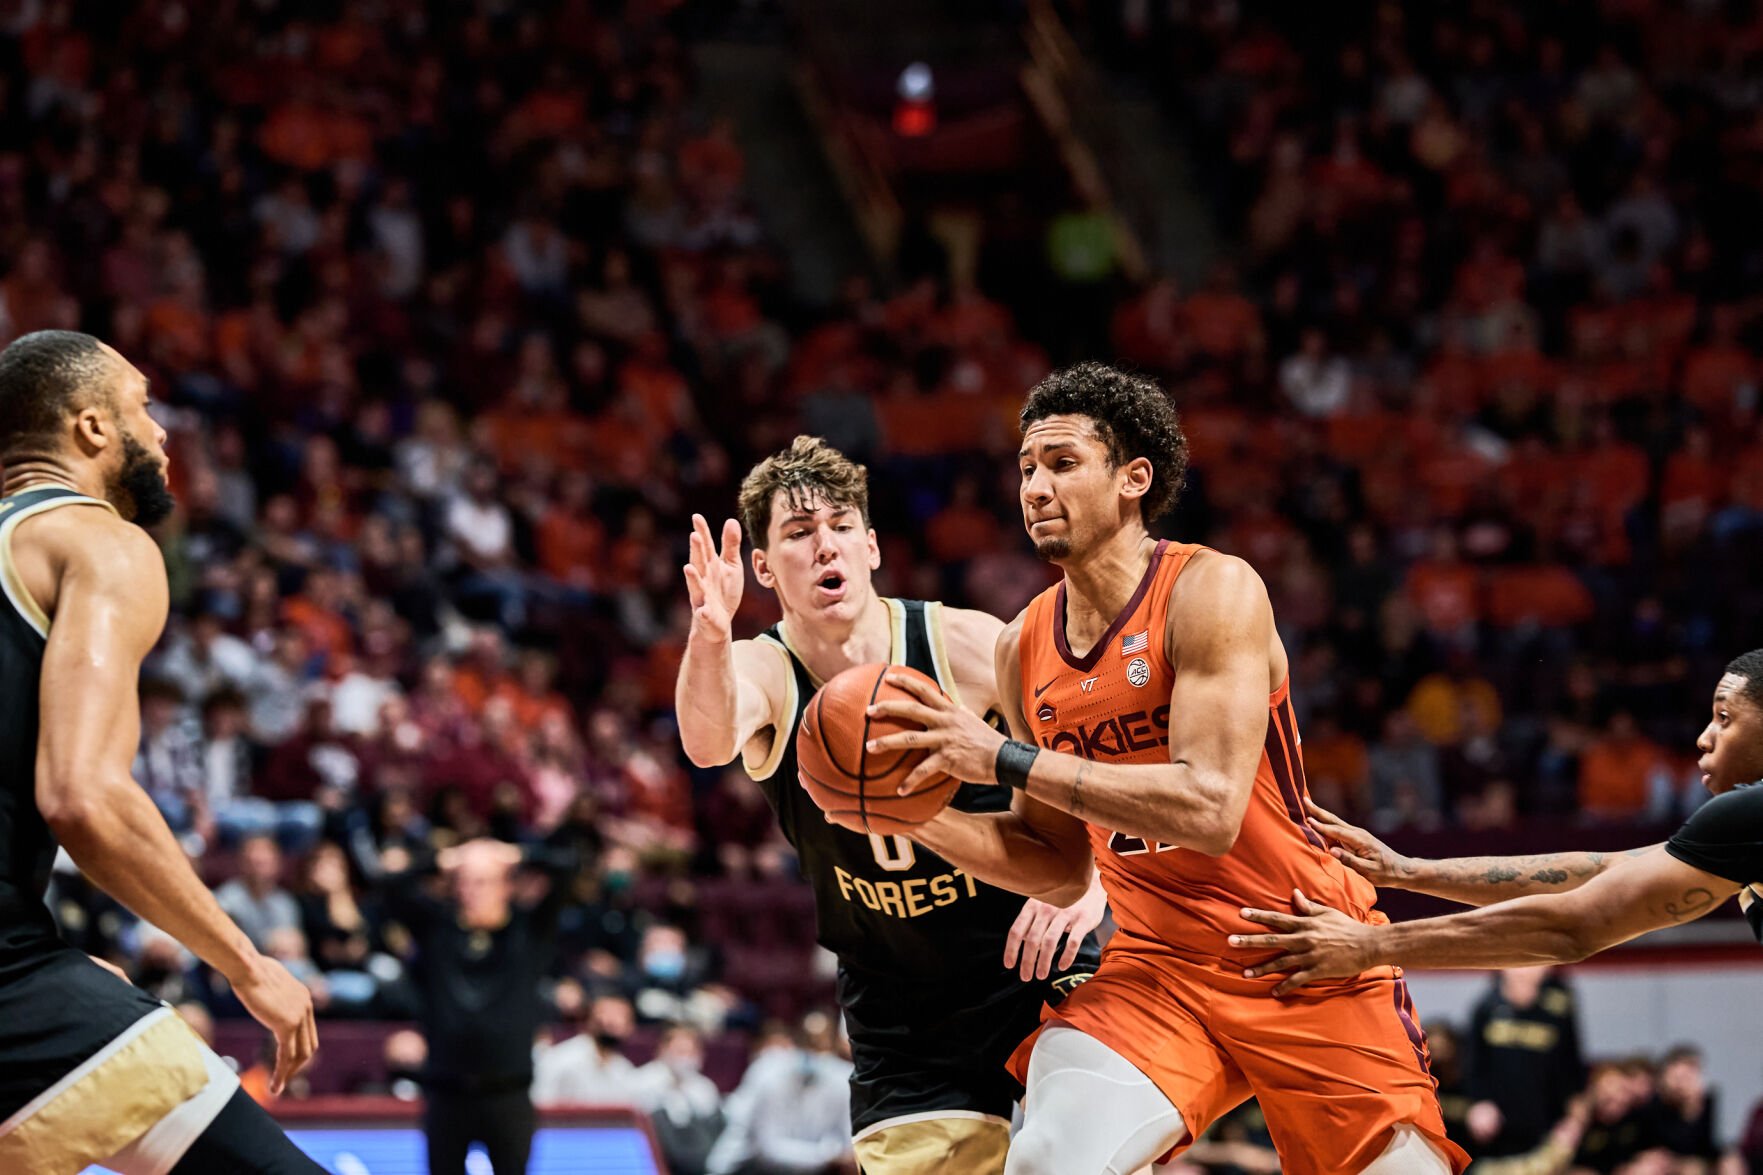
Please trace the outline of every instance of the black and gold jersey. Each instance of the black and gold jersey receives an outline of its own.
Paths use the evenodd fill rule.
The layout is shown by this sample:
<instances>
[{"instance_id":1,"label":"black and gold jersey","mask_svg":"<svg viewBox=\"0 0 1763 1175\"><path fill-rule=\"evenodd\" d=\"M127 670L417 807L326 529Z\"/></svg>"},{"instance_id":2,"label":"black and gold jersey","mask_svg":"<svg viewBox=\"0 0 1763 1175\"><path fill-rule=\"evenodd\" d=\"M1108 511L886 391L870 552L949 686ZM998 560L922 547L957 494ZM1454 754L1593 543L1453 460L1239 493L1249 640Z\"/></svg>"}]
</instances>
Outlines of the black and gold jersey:
<instances>
[{"instance_id":1,"label":"black and gold jersey","mask_svg":"<svg viewBox=\"0 0 1763 1175\"><path fill-rule=\"evenodd\" d=\"M0 1122L15 1121L98 1052L108 1047L162 1006L151 997L98 967L61 939L44 899L56 845L35 801L40 675L51 622L21 582L12 562L13 537L19 521L62 505L109 505L60 487L43 487L0 498L0 689L0 871ZM182 1072L166 1053L157 1073L169 1082ZM126 1111L112 1106L102 1114L137 1112L151 1101L145 1098Z\"/></svg>"},{"instance_id":2,"label":"black and gold jersey","mask_svg":"<svg viewBox=\"0 0 1763 1175\"><path fill-rule=\"evenodd\" d=\"M1092 935L1071 969L1027 982L1001 964L1005 940L1026 899L985 883L903 836L863 835L829 823L798 781L795 741L801 715L820 686L776 626L758 638L786 659L789 670L787 717L763 762L748 768L764 790L815 894L819 941L840 959L838 995L852 1044L852 1126L859 1135L895 1123L954 1113L1007 1120L1021 1091L1004 1066L1015 1047L1037 1027L1044 1004L1056 1004L1094 971L1100 951ZM885 598L892 622L890 661L923 671L960 702L944 642L942 604ZM970 785L958 789L953 805L970 812L1004 811L1011 802L1008 788Z\"/></svg>"},{"instance_id":3,"label":"black and gold jersey","mask_svg":"<svg viewBox=\"0 0 1763 1175\"><path fill-rule=\"evenodd\" d=\"M789 670L786 725L776 731L768 757L748 771L762 787L815 892L819 940L846 965L874 975L902 979L1000 976L1004 939L1024 900L1021 896L985 884L904 836L865 835L830 823L799 784L795 744L800 717L820 684L790 647L785 633L775 625L758 639L786 660ZM960 700L943 641L943 606L937 602L885 599L894 624L890 660L919 670L934 678L951 697ZM1008 788L963 785L952 802L960 811L1005 811L1011 802Z\"/></svg>"},{"instance_id":4,"label":"black and gold jersey","mask_svg":"<svg viewBox=\"0 0 1763 1175\"><path fill-rule=\"evenodd\" d=\"M0 708L0 969L20 952L57 945L58 935L43 901L56 846L35 801L35 771L38 740L39 680L49 626L48 618L17 577L11 558L12 537L19 522L36 514L67 505L110 505L61 487L41 487L0 498L0 583L5 599L0 608L0 694L6 701Z\"/></svg>"}]
</instances>

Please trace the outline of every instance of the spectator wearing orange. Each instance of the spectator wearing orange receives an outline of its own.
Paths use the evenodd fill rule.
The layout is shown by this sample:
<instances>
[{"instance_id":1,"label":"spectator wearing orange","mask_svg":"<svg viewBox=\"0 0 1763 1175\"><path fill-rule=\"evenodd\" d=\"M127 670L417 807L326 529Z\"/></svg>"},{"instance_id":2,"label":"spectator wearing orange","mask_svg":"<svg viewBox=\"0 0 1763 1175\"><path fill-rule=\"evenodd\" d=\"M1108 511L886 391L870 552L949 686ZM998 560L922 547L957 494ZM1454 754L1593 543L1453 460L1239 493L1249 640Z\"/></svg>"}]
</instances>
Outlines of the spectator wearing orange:
<instances>
[{"instance_id":1,"label":"spectator wearing orange","mask_svg":"<svg viewBox=\"0 0 1763 1175\"><path fill-rule=\"evenodd\" d=\"M1750 350L1739 341L1740 312L1732 306L1719 306L1713 310L1711 334L1707 341L1691 350L1685 360L1680 385L1684 396L1717 426L1739 417L1752 415L1757 409L1758 383L1757 363Z\"/></svg>"},{"instance_id":2,"label":"spectator wearing orange","mask_svg":"<svg viewBox=\"0 0 1763 1175\"><path fill-rule=\"evenodd\" d=\"M1225 361L1245 358L1259 354L1264 346L1260 311L1239 291L1236 270L1227 263L1221 263L1214 268L1202 290L1189 297L1183 305L1183 315L1194 343L1198 350L1215 360Z\"/></svg>"},{"instance_id":3,"label":"spectator wearing orange","mask_svg":"<svg viewBox=\"0 0 1763 1175\"><path fill-rule=\"evenodd\" d=\"M1722 503L1728 481L1728 473L1714 457L1712 435L1706 426L1694 426L1686 431L1683 444L1666 462L1660 482L1660 526L1665 542L1676 550L1700 534L1707 520Z\"/></svg>"},{"instance_id":4,"label":"spectator wearing orange","mask_svg":"<svg viewBox=\"0 0 1763 1175\"><path fill-rule=\"evenodd\" d=\"M1369 750L1364 740L1351 731L1344 729L1332 713L1322 712L1310 719L1304 740L1304 765L1311 793L1322 806L1328 807L1327 797L1332 797L1349 810L1360 811L1368 809L1370 777Z\"/></svg>"},{"instance_id":5,"label":"spectator wearing orange","mask_svg":"<svg viewBox=\"0 0 1763 1175\"><path fill-rule=\"evenodd\" d=\"M566 471L559 479L555 495L539 523L535 539L540 568L554 581L580 592L595 590L606 544L605 528L592 511L593 483L585 471Z\"/></svg>"},{"instance_id":6,"label":"spectator wearing orange","mask_svg":"<svg viewBox=\"0 0 1763 1175\"><path fill-rule=\"evenodd\" d=\"M979 484L976 478L969 476L956 480L948 505L931 518L925 529L926 545L932 557L941 563L958 565L994 550L1001 540L1001 527L995 514L980 504Z\"/></svg>"},{"instance_id":7,"label":"spectator wearing orange","mask_svg":"<svg viewBox=\"0 0 1763 1175\"><path fill-rule=\"evenodd\" d=\"M1621 710L1612 717L1603 734L1592 742L1582 754L1579 767L1579 803L1582 814L1608 819L1634 819L1646 811L1649 799L1650 779L1657 770L1670 768L1666 751L1640 731L1632 714Z\"/></svg>"},{"instance_id":8,"label":"spectator wearing orange","mask_svg":"<svg viewBox=\"0 0 1763 1175\"><path fill-rule=\"evenodd\" d=\"M492 696L506 700L511 709L513 720L518 728L530 734L536 732L544 722L554 717L571 723L574 718L573 708L554 687L556 667L553 657L542 650L529 649L521 652L518 658L516 673L510 677L504 677L493 687Z\"/></svg>"},{"instance_id":9,"label":"spectator wearing orange","mask_svg":"<svg viewBox=\"0 0 1763 1175\"><path fill-rule=\"evenodd\" d=\"M1461 559L1456 534L1446 526L1434 530L1430 555L1410 568L1403 590L1418 611L1425 627L1436 636L1447 641L1462 641L1472 633L1472 627L1481 615L1479 578L1475 570Z\"/></svg>"},{"instance_id":10,"label":"spectator wearing orange","mask_svg":"<svg viewBox=\"0 0 1763 1175\"><path fill-rule=\"evenodd\" d=\"M285 599L282 608L282 621L300 630L314 654L324 661L354 648L354 630L346 613L348 602L344 575L323 565L310 569L302 593Z\"/></svg>"}]
</instances>

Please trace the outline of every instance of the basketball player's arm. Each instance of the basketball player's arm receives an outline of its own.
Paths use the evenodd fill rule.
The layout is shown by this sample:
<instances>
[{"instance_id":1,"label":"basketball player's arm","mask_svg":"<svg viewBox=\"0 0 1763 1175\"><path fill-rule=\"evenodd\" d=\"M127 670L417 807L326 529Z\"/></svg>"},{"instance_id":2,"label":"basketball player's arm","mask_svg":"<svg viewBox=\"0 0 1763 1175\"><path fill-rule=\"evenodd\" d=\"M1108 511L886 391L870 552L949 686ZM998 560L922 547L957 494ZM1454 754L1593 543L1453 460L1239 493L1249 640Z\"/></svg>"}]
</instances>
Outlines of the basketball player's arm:
<instances>
[{"instance_id":1,"label":"basketball player's arm","mask_svg":"<svg viewBox=\"0 0 1763 1175\"><path fill-rule=\"evenodd\" d=\"M277 1036L277 1063L272 1085L276 1092L309 1061L318 1046L310 994L281 964L260 954L202 883L151 799L130 775L140 735L137 683L140 665L160 634L169 607L163 562L150 536L133 525L89 510L78 525L42 529L41 538L59 585L40 678L40 724L35 789L39 810L61 844L89 878L143 919L167 931L227 979L250 1012Z\"/></svg>"},{"instance_id":2,"label":"basketball player's arm","mask_svg":"<svg viewBox=\"0 0 1763 1175\"><path fill-rule=\"evenodd\" d=\"M789 670L783 657L751 640L734 641L731 624L744 590L744 571L740 563L741 535L739 524L732 519L725 521L719 550L703 515L694 515L688 562L683 569L693 615L676 687L676 712L683 749L695 766L712 767L731 763L763 728L780 726Z\"/></svg>"},{"instance_id":3,"label":"basketball player's arm","mask_svg":"<svg viewBox=\"0 0 1763 1175\"><path fill-rule=\"evenodd\" d=\"M998 675L998 652L1006 623L989 613L970 609L944 608L945 647L950 671L958 686L962 706L988 720L994 713L1007 721L1012 712L1005 700ZM1021 692L1018 681L1014 692Z\"/></svg>"},{"instance_id":4,"label":"basketball player's arm","mask_svg":"<svg viewBox=\"0 0 1763 1175\"><path fill-rule=\"evenodd\" d=\"M682 745L689 759L699 767L716 767L733 762L760 731L780 726L787 718L780 714L787 671L783 656L753 640L732 641L702 633L694 622L676 685L676 708Z\"/></svg>"},{"instance_id":5,"label":"basketball player's arm","mask_svg":"<svg viewBox=\"0 0 1763 1175\"><path fill-rule=\"evenodd\" d=\"M1083 898L1090 888L1093 871L1088 836L1083 822L1017 791L1013 797L1011 811L998 813L967 813L948 808L911 832L912 838L979 879L1054 906L1067 907ZM994 651L995 679L1000 708L1014 738L1033 739L1022 715L1019 651L1021 616L999 632Z\"/></svg>"},{"instance_id":6,"label":"basketball player's arm","mask_svg":"<svg viewBox=\"0 0 1763 1175\"><path fill-rule=\"evenodd\" d=\"M1045 980L1053 970L1066 971L1077 959L1087 935L1102 922L1107 908L1099 874L1093 874L1090 886L1074 904L1060 906L1032 897L1025 901L1006 938L1003 959L1004 967L1018 970L1024 982L1037 977ZM946 650L950 671L959 684L962 705L990 721L995 714L1008 725L1008 714L1020 714L1020 680L1013 662L1007 666L1013 701L1005 703L999 681L998 649L1006 624L988 612L964 609L945 609ZM1009 648L1017 649L1017 637L1013 634Z\"/></svg>"},{"instance_id":7,"label":"basketball player's arm","mask_svg":"<svg viewBox=\"0 0 1763 1175\"><path fill-rule=\"evenodd\" d=\"M1148 842L1180 846L1218 857L1236 842L1263 754L1269 714L1269 651L1274 638L1272 609L1260 577L1241 559L1212 553L1196 558L1178 581L1170 603L1166 643L1175 674L1169 705L1169 763L1126 765L1094 762L1069 754L1041 751L1029 775L1027 794L1062 811Z\"/></svg>"},{"instance_id":8,"label":"basketball player's arm","mask_svg":"<svg viewBox=\"0 0 1763 1175\"><path fill-rule=\"evenodd\" d=\"M1742 885L1690 865L1663 851L1603 873L1572 891L1517 898L1457 914L1402 923L1371 926L1294 893L1294 914L1246 909L1243 917L1281 933L1230 936L1230 946L1253 950L1277 950L1280 955L1244 971L1250 978L1280 972L1293 972L1272 993L1278 996L1314 980L1357 975L1368 968L1386 964L1419 967L1491 969L1578 961L1646 933L1698 919L1741 890Z\"/></svg>"},{"instance_id":9,"label":"basketball player's arm","mask_svg":"<svg viewBox=\"0 0 1763 1175\"><path fill-rule=\"evenodd\" d=\"M1374 835L1306 799L1310 826L1330 842L1331 854L1378 886L1419 892L1471 906L1481 906L1521 896L1568 891L1613 868L1663 848L1663 843L1619 852L1576 851L1533 855L1434 859L1412 858L1396 852Z\"/></svg>"},{"instance_id":10,"label":"basketball player's arm","mask_svg":"<svg viewBox=\"0 0 1763 1175\"><path fill-rule=\"evenodd\" d=\"M1166 641L1175 674L1170 700L1168 764L1111 764L1044 749L1037 751L1023 792L1040 806L1144 840L1221 856L1235 844L1263 754L1269 716L1269 654L1274 638L1272 610L1261 578L1241 559L1212 553L1196 559L1177 582L1170 603ZM888 678L919 700L886 700L870 707L870 714L915 722L926 729L892 734L869 742L871 754L925 747L933 752L909 775L901 790L911 792L941 773L976 782L995 782L1000 735L906 677ZM1032 738L1012 725L1023 742ZM1008 688L1001 668L1000 689Z\"/></svg>"}]
</instances>

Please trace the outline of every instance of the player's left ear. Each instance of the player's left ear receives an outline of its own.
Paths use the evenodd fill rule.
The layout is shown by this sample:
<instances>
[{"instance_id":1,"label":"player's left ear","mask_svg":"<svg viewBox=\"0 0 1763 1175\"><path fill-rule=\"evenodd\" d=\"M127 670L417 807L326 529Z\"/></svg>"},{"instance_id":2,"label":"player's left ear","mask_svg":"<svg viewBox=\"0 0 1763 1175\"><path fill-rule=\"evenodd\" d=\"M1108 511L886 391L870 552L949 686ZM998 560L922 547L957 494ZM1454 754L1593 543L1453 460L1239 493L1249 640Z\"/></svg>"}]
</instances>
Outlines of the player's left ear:
<instances>
[{"instance_id":1,"label":"player's left ear","mask_svg":"<svg viewBox=\"0 0 1763 1175\"><path fill-rule=\"evenodd\" d=\"M867 532L867 564L871 572L879 569L881 561L878 539L874 529L870 528Z\"/></svg>"},{"instance_id":2,"label":"player's left ear","mask_svg":"<svg viewBox=\"0 0 1763 1175\"><path fill-rule=\"evenodd\" d=\"M1120 491L1125 498L1132 499L1142 498L1148 491L1152 483L1153 473L1151 462L1146 458L1140 457L1127 462L1117 470L1117 476L1120 480Z\"/></svg>"}]
</instances>

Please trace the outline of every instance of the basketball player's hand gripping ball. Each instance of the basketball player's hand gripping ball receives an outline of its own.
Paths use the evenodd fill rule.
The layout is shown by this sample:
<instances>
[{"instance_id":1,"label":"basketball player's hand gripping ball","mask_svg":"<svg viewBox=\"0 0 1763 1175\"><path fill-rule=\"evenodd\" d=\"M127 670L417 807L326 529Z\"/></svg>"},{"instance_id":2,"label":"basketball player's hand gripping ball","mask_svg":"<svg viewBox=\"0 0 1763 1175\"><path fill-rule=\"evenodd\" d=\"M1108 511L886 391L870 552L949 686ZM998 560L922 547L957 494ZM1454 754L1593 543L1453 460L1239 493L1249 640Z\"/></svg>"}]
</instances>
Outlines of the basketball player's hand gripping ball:
<instances>
[{"instance_id":1,"label":"basketball player's hand gripping ball","mask_svg":"<svg viewBox=\"0 0 1763 1175\"><path fill-rule=\"evenodd\" d=\"M934 684L912 675L891 672L886 680L911 696L880 701L867 709L871 718L892 718L924 727L920 730L904 731L869 740L867 747L871 755L910 750L927 750L926 758L903 780L898 792L906 796L947 776L967 782L996 784L995 764L999 747L1006 741L1003 735L935 688Z\"/></svg>"}]
</instances>

